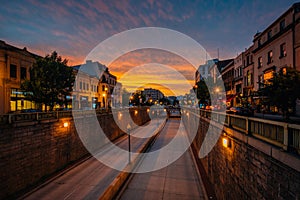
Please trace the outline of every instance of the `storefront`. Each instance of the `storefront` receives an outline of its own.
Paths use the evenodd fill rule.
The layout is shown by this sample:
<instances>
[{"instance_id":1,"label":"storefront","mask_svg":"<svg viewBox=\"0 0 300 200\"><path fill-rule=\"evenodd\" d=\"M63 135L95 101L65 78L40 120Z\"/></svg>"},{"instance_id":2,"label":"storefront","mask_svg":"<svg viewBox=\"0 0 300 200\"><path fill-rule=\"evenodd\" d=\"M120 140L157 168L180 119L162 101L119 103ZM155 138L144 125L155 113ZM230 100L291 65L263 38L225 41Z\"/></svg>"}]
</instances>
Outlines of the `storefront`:
<instances>
[{"instance_id":1,"label":"storefront","mask_svg":"<svg viewBox=\"0 0 300 200\"><path fill-rule=\"evenodd\" d=\"M26 92L20 90L20 89L13 88L11 89L10 98L10 111L15 112L15 111L19 111L27 109L34 109L36 104L27 97L26 96Z\"/></svg>"}]
</instances>

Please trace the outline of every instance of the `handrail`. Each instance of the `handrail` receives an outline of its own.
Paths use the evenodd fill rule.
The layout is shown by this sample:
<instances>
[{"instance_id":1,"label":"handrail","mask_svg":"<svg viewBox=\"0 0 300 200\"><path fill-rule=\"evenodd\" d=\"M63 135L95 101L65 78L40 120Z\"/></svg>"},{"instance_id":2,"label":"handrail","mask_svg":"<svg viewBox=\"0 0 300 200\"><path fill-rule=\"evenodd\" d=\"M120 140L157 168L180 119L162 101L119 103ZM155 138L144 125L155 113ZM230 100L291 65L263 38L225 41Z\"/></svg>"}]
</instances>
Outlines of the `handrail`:
<instances>
[{"instance_id":1,"label":"handrail","mask_svg":"<svg viewBox=\"0 0 300 200\"><path fill-rule=\"evenodd\" d=\"M84 116L91 115L96 113L96 115L106 114L114 112L123 112L129 109L130 111L131 112L137 109L140 110L144 110L148 108L149 107L134 107L132 108L115 108L91 110L79 110L59 111L42 112L26 113L16 113L0 115L0 125L10 124L15 123L27 121L37 121L53 119L70 118L72 118L74 113L75 115L76 116Z\"/></svg>"},{"instance_id":2,"label":"handrail","mask_svg":"<svg viewBox=\"0 0 300 200\"><path fill-rule=\"evenodd\" d=\"M225 126L243 133L252 136L269 143L284 149L286 151L291 151L300 154L300 125L294 124L290 124L285 122L281 122L270 120L251 117L241 116L232 114L228 114L224 112L220 112L210 111L201 109L186 107L182 107L186 112L192 112L196 114L195 117L199 117L214 121L219 123L223 122Z\"/></svg>"}]
</instances>

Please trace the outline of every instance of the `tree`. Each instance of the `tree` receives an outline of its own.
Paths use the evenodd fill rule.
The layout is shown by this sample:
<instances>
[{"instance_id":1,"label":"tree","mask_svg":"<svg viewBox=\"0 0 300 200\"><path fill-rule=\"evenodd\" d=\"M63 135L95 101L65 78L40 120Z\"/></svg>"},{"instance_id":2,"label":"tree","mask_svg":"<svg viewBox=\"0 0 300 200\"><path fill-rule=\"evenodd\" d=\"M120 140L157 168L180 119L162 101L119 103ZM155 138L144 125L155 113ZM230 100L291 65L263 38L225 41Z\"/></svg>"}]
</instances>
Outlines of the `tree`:
<instances>
[{"instance_id":1,"label":"tree","mask_svg":"<svg viewBox=\"0 0 300 200\"><path fill-rule=\"evenodd\" d=\"M272 78L265 83L264 86L259 92L269 97L270 102L271 104L276 106L282 110L283 118L286 120L290 119L289 118L289 109L295 109L296 102L297 98L300 98L300 86L299 88L300 82L300 73L293 68L289 67L281 69L278 73L274 73Z\"/></svg>"},{"instance_id":2,"label":"tree","mask_svg":"<svg viewBox=\"0 0 300 200\"><path fill-rule=\"evenodd\" d=\"M75 76L72 68L67 66L67 60L62 58L54 51L51 55L47 55L43 58L38 58L36 62L30 70L30 80L26 80L21 84L21 89L28 91L26 94L32 101L36 102L40 109L43 103L44 105L49 106L52 111L55 104L61 104L59 105L67 104L66 96L70 95L72 91L73 83L74 85Z\"/></svg>"},{"instance_id":3,"label":"tree","mask_svg":"<svg viewBox=\"0 0 300 200\"><path fill-rule=\"evenodd\" d=\"M131 95L130 100L133 105L142 105L143 103L144 101L145 103L146 97L141 91L137 91L135 92Z\"/></svg>"},{"instance_id":4,"label":"tree","mask_svg":"<svg viewBox=\"0 0 300 200\"><path fill-rule=\"evenodd\" d=\"M197 99L199 100L199 104L209 104L210 100L210 94L208 89L204 80L199 80L201 81L197 82L196 89L195 87L196 91Z\"/></svg>"}]
</instances>

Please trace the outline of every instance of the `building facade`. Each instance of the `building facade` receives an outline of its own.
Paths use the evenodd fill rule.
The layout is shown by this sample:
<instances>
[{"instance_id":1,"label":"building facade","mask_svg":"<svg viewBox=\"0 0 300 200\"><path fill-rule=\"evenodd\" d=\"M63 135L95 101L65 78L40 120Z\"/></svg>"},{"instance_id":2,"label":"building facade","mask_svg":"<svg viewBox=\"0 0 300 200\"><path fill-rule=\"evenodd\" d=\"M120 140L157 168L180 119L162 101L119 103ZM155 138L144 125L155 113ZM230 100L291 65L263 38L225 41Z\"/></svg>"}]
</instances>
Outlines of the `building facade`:
<instances>
[{"instance_id":1,"label":"building facade","mask_svg":"<svg viewBox=\"0 0 300 200\"><path fill-rule=\"evenodd\" d=\"M257 33L254 37L252 54L253 52L254 74L254 91L257 91L266 84L268 84L268 81L273 77L273 73L279 71L284 68L288 67L292 67L300 71L300 51L299 47L300 41L300 30L299 26L300 18L300 3L297 3L292 6L269 26L265 30L260 33ZM277 107L268 105L268 99L264 99L263 95L255 97L256 101L256 105L263 106L265 111L270 112L278 112Z\"/></svg>"},{"instance_id":2,"label":"building facade","mask_svg":"<svg viewBox=\"0 0 300 200\"><path fill-rule=\"evenodd\" d=\"M76 84L74 84L74 88L72 93L73 103L73 109L90 109L107 108L112 106L112 94L115 86L117 82L116 77L110 73L107 67L98 62L94 62L87 60L85 64L74 66L73 68L76 74Z\"/></svg>"},{"instance_id":3,"label":"building facade","mask_svg":"<svg viewBox=\"0 0 300 200\"><path fill-rule=\"evenodd\" d=\"M33 65L39 56L27 51L26 46L22 49L16 47L5 43L4 41L0 41L0 106L0 114L3 114L11 112L20 111L24 109L28 109L35 108L35 104L24 96L24 91L20 90L21 83L26 79L30 79L30 69Z\"/></svg>"},{"instance_id":4,"label":"building facade","mask_svg":"<svg viewBox=\"0 0 300 200\"><path fill-rule=\"evenodd\" d=\"M256 73L254 66L254 60L253 49L253 45L251 46L243 52L243 91L242 96L240 93L239 96L240 102L242 106L249 106L245 104L248 104L253 105L254 103L254 97L256 98L254 87L254 77Z\"/></svg>"},{"instance_id":5,"label":"building facade","mask_svg":"<svg viewBox=\"0 0 300 200\"><path fill-rule=\"evenodd\" d=\"M145 88L143 92L143 94L144 94L146 98L146 102L152 103L157 102L164 97L164 95L160 90L149 88Z\"/></svg>"},{"instance_id":6,"label":"building facade","mask_svg":"<svg viewBox=\"0 0 300 200\"><path fill-rule=\"evenodd\" d=\"M222 81L223 79L226 95L226 106L229 107L233 106L234 88L234 60L232 59L228 59L230 60L220 61L219 64L221 66L217 67L220 69L222 77Z\"/></svg>"}]
</instances>

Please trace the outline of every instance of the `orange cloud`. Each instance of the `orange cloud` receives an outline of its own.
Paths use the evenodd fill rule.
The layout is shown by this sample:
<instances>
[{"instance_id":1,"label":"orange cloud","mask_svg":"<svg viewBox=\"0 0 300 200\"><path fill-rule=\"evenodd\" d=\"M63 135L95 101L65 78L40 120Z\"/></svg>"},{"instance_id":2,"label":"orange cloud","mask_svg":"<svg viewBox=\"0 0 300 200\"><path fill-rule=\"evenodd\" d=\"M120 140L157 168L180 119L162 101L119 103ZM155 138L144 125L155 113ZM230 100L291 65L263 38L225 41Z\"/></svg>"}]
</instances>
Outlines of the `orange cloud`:
<instances>
[{"instance_id":1,"label":"orange cloud","mask_svg":"<svg viewBox=\"0 0 300 200\"><path fill-rule=\"evenodd\" d=\"M189 63L181 57L170 52L164 50L150 49L143 49L141 50L137 50L123 55L114 61L108 66L110 71L114 74L127 90L131 92L141 87L151 87L157 89L159 85L159 87L164 94L168 96L173 94L179 95L189 93L189 90L193 87L196 68Z\"/></svg>"}]
</instances>

